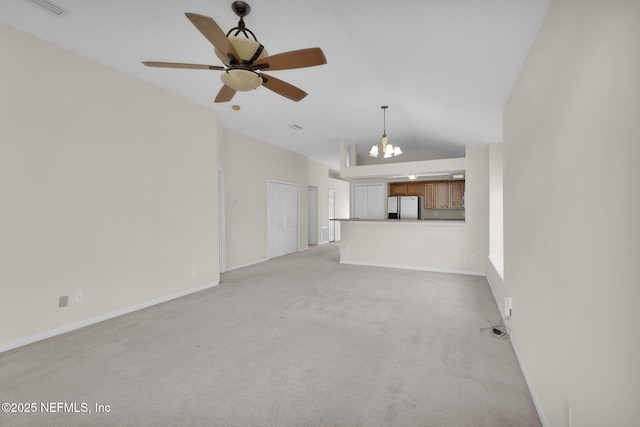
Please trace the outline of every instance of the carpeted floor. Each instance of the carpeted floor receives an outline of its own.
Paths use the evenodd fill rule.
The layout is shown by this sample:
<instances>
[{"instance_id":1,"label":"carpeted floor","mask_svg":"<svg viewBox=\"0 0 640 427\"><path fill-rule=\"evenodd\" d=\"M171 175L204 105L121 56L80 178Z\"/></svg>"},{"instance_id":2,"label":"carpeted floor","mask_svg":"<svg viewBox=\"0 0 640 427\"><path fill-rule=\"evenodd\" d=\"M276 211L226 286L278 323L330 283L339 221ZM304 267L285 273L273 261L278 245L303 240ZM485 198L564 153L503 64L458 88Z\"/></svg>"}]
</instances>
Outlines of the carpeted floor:
<instances>
[{"instance_id":1,"label":"carpeted floor","mask_svg":"<svg viewBox=\"0 0 640 427\"><path fill-rule=\"evenodd\" d=\"M2 354L0 358L0 402L37 403L36 413L0 413L0 426L315 426L509 426L541 426L509 341L497 337L484 328L499 320L499 313L485 278L479 277L338 264L338 244L328 244L223 274L220 286ZM75 404L77 412L68 412L57 403ZM57 412L43 413L41 401Z\"/></svg>"}]
</instances>

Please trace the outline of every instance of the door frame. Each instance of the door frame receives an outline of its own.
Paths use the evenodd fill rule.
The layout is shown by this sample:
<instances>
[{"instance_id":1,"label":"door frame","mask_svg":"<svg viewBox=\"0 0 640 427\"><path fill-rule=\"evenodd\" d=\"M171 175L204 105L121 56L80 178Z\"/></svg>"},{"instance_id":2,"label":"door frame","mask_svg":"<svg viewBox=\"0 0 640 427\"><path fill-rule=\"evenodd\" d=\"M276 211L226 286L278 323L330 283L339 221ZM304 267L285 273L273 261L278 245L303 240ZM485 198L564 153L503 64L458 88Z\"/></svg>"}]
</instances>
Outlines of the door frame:
<instances>
[{"instance_id":1,"label":"door frame","mask_svg":"<svg viewBox=\"0 0 640 427\"><path fill-rule=\"evenodd\" d=\"M309 208L308 227L309 232L308 235L308 245L318 245L318 186L308 186L308 204Z\"/></svg>"},{"instance_id":2,"label":"door frame","mask_svg":"<svg viewBox=\"0 0 640 427\"><path fill-rule=\"evenodd\" d=\"M225 220L225 209L224 172L220 165L217 165L217 176L218 180L217 184L218 196L218 263L219 273L224 273L226 270L226 244L225 231L226 227Z\"/></svg>"},{"instance_id":3,"label":"door frame","mask_svg":"<svg viewBox=\"0 0 640 427\"><path fill-rule=\"evenodd\" d=\"M328 221L328 242L335 242L335 235L336 221L334 221L336 208L335 205L336 194L336 190L329 189L327 194L328 200L327 198ZM333 212L331 209L333 206Z\"/></svg>"}]
</instances>

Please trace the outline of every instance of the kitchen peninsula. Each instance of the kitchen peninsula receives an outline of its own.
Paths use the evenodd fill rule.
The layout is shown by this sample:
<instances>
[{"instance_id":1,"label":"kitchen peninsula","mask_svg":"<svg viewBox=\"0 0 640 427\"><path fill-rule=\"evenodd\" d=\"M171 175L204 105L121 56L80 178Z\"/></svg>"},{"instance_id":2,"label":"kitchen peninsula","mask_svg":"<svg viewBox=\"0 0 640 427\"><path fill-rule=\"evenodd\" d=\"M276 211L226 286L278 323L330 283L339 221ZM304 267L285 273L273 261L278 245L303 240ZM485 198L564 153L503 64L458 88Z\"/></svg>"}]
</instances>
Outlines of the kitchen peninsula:
<instances>
[{"instance_id":1,"label":"kitchen peninsula","mask_svg":"<svg viewBox=\"0 0 640 427\"><path fill-rule=\"evenodd\" d=\"M340 263L485 276L489 247L488 212L489 189L488 174L488 159L487 150L466 146L465 157L404 163L341 167L341 177L349 179L352 185L352 203L351 218L339 219L341 232L340 251ZM386 206L388 197L411 195L415 193L420 196L421 214L418 219L388 219L388 210L379 206ZM449 178L438 178L441 183L400 181L391 177L403 176L408 177L418 171L424 175L443 176L443 171L460 171L465 173L460 185ZM356 204L356 199L363 203Z\"/></svg>"},{"instance_id":2,"label":"kitchen peninsula","mask_svg":"<svg viewBox=\"0 0 640 427\"><path fill-rule=\"evenodd\" d=\"M465 221L402 220L372 220L342 219L341 224L340 263L353 264L458 273L484 275L484 262L478 263L478 254L470 254L472 245Z\"/></svg>"}]
</instances>

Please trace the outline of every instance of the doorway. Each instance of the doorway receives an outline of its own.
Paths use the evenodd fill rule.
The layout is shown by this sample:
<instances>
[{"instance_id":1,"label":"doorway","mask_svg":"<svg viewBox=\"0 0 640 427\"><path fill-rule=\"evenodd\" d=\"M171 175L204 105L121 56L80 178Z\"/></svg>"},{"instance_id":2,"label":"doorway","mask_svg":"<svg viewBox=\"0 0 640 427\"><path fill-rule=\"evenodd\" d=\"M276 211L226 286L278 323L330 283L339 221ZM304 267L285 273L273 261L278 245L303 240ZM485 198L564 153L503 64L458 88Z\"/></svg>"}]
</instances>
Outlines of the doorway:
<instances>
[{"instance_id":1,"label":"doorway","mask_svg":"<svg viewBox=\"0 0 640 427\"><path fill-rule=\"evenodd\" d=\"M313 186L308 186L308 245L318 245L318 188Z\"/></svg>"}]
</instances>

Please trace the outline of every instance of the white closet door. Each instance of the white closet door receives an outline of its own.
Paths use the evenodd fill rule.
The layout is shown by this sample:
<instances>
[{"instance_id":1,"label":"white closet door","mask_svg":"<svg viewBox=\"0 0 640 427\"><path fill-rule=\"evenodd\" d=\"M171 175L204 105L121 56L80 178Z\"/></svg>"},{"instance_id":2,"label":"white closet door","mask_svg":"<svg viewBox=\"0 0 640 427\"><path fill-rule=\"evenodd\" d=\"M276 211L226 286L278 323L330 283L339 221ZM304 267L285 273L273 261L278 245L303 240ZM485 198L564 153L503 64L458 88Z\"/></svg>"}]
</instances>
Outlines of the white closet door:
<instances>
[{"instance_id":1,"label":"white closet door","mask_svg":"<svg viewBox=\"0 0 640 427\"><path fill-rule=\"evenodd\" d=\"M384 219L384 199L383 201L384 193L383 187L380 183L380 185L368 185L367 200L367 208L368 214L367 219Z\"/></svg>"},{"instance_id":2,"label":"white closet door","mask_svg":"<svg viewBox=\"0 0 640 427\"><path fill-rule=\"evenodd\" d=\"M368 190L367 185L355 185L353 188L354 208L353 213L354 211L353 218L360 219L367 219L368 215L367 205L368 203Z\"/></svg>"},{"instance_id":3,"label":"white closet door","mask_svg":"<svg viewBox=\"0 0 640 427\"><path fill-rule=\"evenodd\" d=\"M353 188L354 207L353 211L354 213L353 218L364 219L384 219L384 190L382 184L376 184L374 185L354 185Z\"/></svg>"},{"instance_id":4,"label":"white closet door","mask_svg":"<svg viewBox=\"0 0 640 427\"><path fill-rule=\"evenodd\" d=\"M298 186L294 184L281 183L277 182L268 182L268 257L271 258L295 252L298 250Z\"/></svg>"}]
</instances>

